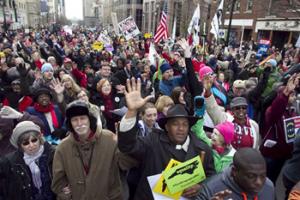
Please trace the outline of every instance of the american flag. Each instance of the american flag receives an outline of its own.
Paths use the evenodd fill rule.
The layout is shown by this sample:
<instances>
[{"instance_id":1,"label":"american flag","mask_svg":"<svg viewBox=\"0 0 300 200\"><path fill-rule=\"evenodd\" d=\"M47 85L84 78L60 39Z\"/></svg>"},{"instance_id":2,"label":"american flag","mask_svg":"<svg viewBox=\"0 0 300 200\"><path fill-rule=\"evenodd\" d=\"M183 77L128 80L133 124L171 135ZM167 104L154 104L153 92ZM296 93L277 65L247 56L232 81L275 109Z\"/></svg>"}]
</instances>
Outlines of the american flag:
<instances>
[{"instance_id":1,"label":"american flag","mask_svg":"<svg viewBox=\"0 0 300 200\"><path fill-rule=\"evenodd\" d=\"M160 42L161 39L166 39L168 38L168 34L167 19L167 1L165 0L164 3L164 4L163 8L160 22L157 28L156 33L154 37L154 42L156 43Z\"/></svg>"}]
</instances>

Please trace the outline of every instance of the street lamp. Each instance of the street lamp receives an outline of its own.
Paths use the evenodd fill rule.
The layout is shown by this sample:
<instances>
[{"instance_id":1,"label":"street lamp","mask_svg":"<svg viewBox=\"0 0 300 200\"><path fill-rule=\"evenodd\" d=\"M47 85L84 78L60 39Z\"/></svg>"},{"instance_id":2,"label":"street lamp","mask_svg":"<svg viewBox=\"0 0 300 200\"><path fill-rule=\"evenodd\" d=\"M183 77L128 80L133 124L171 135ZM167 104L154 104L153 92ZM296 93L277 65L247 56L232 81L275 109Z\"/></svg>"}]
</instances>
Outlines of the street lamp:
<instances>
[{"instance_id":1,"label":"street lamp","mask_svg":"<svg viewBox=\"0 0 300 200\"><path fill-rule=\"evenodd\" d=\"M5 33L7 30L7 24L6 20L5 7L6 6L4 0L0 0L0 6L2 7L3 17L3 27Z\"/></svg>"}]
</instances>

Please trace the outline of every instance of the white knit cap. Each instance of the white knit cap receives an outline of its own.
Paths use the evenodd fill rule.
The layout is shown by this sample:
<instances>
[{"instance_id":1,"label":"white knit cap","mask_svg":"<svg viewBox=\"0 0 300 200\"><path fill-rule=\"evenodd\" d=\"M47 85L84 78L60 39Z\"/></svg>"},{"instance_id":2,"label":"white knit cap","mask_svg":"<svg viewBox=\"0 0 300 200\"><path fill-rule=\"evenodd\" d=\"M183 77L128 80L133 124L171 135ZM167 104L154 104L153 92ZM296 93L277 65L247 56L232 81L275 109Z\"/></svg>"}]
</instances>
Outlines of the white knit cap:
<instances>
[{"instance_id":1,"label":"white knit cap","mask_svg":"<svg viewBox=\"0 0 300 200\"><path fill-rule=\"evenodd\" d=\"M19 123L18 123L14 129L10 139L10 143L16 148L18 148L18 141L21 135L22 135L28 132L34 132L41 133L41 131L40 127L31 121L23 121Z\"/></svg>"}]
</instances>

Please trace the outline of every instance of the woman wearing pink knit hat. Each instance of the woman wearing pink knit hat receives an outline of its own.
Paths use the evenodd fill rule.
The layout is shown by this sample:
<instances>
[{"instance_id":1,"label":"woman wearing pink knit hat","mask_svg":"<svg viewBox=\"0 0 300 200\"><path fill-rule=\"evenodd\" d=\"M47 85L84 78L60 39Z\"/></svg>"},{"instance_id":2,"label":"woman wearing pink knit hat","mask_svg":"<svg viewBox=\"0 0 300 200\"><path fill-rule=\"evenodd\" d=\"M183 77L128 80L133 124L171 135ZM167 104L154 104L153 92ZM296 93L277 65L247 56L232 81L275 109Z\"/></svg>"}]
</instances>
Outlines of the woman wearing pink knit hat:
<instances>
[{"instance_id":1,"label":"woman wearing pink knit hat","mask_svg":"<svg viewBox=\"0 0 300 200\"><path fill-rule=\"evenodd\" d=\"M196 124L192 127L192 131L195 133L198 138L208 144L213 150L213 154L215 169L217 173L221 172L228 166L232 163L232 161L234 154L236 150L232 147L231 143L234 137L234 126L232 122L224 122L215 126L215 127L211 136L211 138L208 137L205 132L203 128L204 119L203 118L198 120Z\"/></svg>"}]
</instances>

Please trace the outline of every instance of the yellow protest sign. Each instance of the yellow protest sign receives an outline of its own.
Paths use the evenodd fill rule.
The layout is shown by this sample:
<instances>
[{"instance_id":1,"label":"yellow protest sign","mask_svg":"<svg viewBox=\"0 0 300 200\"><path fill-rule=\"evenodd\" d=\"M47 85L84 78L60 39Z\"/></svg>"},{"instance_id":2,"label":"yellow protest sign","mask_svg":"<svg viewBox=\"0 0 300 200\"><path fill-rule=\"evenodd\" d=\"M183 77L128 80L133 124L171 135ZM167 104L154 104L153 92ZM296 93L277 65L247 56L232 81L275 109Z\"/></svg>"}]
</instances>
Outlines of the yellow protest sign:
<instances>
[{"instance_id":1,"label":"yellow protest sign","mask_svg":"<svg viewBox=\"0 0 300 200\"><path fill-rule=\"evenodd\" d=\"M165 179L165 181L169 190L171 194L175 194L188 188L204 180L206 177L200 156L197 156L194 158L179 164L163 172L163 176Z\"/></svg>"},{"instance_id":2,"label":"yellow protest sign","mask_svg":"<svg viewBox=\"0 0 300 200\"><path fill-rule=\"evenodd\" d=\"M92 49L96 51L102 51L104 47L102 42L98 41L95 41L92 45Z\"/></svg>"},{"instance_id":3,"label":"yellow protest sign","mask_svg":"<svg viewBox=\"0 0 300 200\"><path fill-rule=\"evenodd\" d=\"M175 193L176 194L171 194L168 188L164 178L163 175L162 175L157 183L153 189L154 192L158 193L171 198L177 200L179 199L183 191ZM177 161L173 159L171 159L167 166L165 170L168 170L177 165L181 163L182 162Z\"/></svg>"},{"instance_id":4,"label":"yellow protest sign","mask_svg":"<svg viewBox=\"0 0 300 200\"><path fill-rule=\"evenodd\" d=\"M144 35L145 36L143 37L147 39L152 38L152 34L150 33L145 33Z\"/></svg>"}]
</instances>

